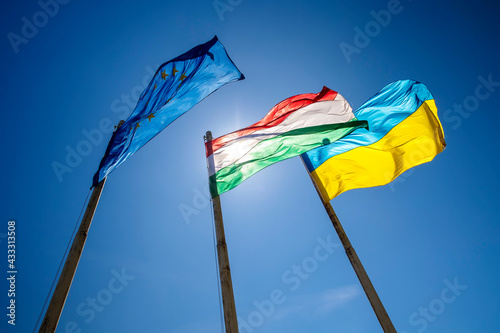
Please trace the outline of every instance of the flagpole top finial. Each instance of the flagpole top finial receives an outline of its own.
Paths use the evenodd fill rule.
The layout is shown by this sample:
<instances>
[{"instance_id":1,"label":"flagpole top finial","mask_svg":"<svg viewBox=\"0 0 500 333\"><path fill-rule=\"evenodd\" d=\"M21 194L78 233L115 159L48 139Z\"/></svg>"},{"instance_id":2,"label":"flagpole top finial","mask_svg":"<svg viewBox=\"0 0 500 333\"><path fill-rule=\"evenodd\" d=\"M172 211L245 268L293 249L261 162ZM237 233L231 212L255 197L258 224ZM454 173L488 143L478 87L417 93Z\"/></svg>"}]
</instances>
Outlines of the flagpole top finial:
<instances>
[{"instance_id":1,"label":"flagpole top finial","mask_svg":"<svg viewBox=\"0 0 500 333\"><path fill-rule=\"evenodd\" d=\"M207 131L205 137L204 137L207 142L210 141L212 141L212 135L211 131Z\"/></svg>"},{"instance_id":2,"label":"flagpole top finial","mask_svg":"<svg viewBox=\"0 0 500 333\"><path fill-rule=\"evenodd\" d=\"M118 124L119 125L117 125L114 127L115 131L121 127L125 122L124 120L120 120Z\"/></svg>"}]
</instances>

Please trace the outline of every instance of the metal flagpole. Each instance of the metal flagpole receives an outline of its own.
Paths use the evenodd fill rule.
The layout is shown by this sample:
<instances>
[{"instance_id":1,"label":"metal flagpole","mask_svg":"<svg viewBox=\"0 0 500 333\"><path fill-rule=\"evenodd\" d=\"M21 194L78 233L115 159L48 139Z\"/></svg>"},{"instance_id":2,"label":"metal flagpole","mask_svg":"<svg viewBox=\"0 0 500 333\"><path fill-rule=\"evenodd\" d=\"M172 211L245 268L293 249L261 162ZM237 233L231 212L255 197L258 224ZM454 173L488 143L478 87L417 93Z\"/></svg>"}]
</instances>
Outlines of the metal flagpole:
<instances>
[{"instance_id":1,"label":"metal flagpole","mask_svg":"<svg viewBox=\"0 0 500 333\"><path fill-rule=\"evenodd\" d=\"M90 199L76 235L74 239L50 302L39 330L39 333L54 333L57 327L61 315L82 253L93 217L103 189L106 179L106 177L93 188ZM121 120L117 128L118 128L124 123Z\"/></svg>"},{"instance_id":2,"label":"metal flagpole","mask_svg":"<svg viewBox=\"0 0 500 333\"><path fill-rule=\"evenodd\" d=\"M229 262L228 253L224 230L221 206L219 194L214 198L212 198L213 209L217 242L217 249L219 269L221 289L223 304L226 333L238 333L238 327L236 310ZM209 131L206 132L205 140L207 144L207 151L210 156L213 152L212 147L212 133Z\"/></svg>"},{"instance_id":3,"label":"metal flagpole","mask_svg":"<svg viewBox=\"0 0 500 333\"><path fill-rule=\"evenodd\" d=\"M360 260L350 242L329 200L324 199L318 187L322 184L317 184L309 172L306 166L306 169L315 188L332 223L337 233L352 266L362 286L382 328L385 333L396 333L396 330L379 297L366 272Z\"/></svg>"}]
</instances>

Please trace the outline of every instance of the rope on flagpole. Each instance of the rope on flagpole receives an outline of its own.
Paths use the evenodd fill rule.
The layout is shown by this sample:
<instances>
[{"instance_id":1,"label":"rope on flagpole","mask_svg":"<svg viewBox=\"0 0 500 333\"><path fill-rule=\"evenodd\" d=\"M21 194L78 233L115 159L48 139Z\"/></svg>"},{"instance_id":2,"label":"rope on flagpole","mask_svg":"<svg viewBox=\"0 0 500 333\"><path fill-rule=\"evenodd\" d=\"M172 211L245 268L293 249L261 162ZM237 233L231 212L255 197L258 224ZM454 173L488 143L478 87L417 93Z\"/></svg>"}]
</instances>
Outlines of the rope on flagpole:
<instances>
[{"instance_id":1,"label":"rope on flagpole","mask_svg":"<svg viewBox=\"0 0 500 333\"><path fill-rule=\"evenodd\" d=\"M237 315L231 276L228 252L224 229L221 204L219 195L217 195L212 197L211 203L213 208L214 224L217 243L217 253L219 265L220 284L220 288L224 313L224 324L226 333L238 333L239 329L238 328ZM208 130L205 137L208 156L207 157L207 163L209 178L209 186L214 185L211 180L210 169L213 164L213 156L212 133ZM211 196L215 193L211 189Z\"/></svg>"},{"instance_id":2,"label":"rope on flagpole","mask_svg":"<svg viewBox=\"0 0 500 333\"><path fill-rule=\"evenodd\" d=\"M55 285L59 275L60 275L63 264L66 259L71 245L74 239L80 221L84 210L87 205L92 189L89 189L87 196L83 204L81 211L77 220L76 221L75 226L66 248L58 269L46 298L43 306L38 317L33 330L32 333L36 333L42 317L47 307L50 296L53 293Z\"/></svg>"},{"instance_id":3,"label":"rope on flagpole","mask_svg":"<svg viewBox=\"0 0 500 333\"><path fill-rule=\"evenodd\" d=\"M216 277L217 281L218 293L219 308L221 333L224 333L224 323L222 297L220 282L219 268L217 252L217 245L215 225L215 219L213 209L213 205L212 198L210 198L210 208L211 212L212 230L213 238L214 256ZM203 143L205 146L205 140L204 138Z\"/></svg>"},{"instance_id":4,"label":"rope on flagpole","mask_svg":"<svg viewBox=\"0 0 500 333\"><path fill-rule=\"evenodd\" d=\"M215 230L215 221L213 211L213 206L211 203L210 207L211 211L212 228L213 238L214 254L214 258L216 270L215 269L216 274L218 290L219 311L220 315L220 321L221 333L224 333L224 326L223 321L224 323L223 312L222 297L220 283L219 267L217 253L217 244ZM210 201L212 202L212 198Z\"/></svg>"}]
</instances>

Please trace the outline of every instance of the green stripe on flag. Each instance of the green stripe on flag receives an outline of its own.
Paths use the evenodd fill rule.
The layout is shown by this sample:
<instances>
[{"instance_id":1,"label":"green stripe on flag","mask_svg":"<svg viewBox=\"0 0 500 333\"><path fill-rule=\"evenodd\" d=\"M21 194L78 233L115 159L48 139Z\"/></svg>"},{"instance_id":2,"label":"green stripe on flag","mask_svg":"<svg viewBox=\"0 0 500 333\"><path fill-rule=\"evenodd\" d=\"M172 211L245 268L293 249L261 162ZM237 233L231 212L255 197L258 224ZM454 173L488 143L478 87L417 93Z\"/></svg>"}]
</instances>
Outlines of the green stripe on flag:
<instances>
[{"instance_id":1,"label":"green stripe on flag","mask_svg":"<svg viewBox=\"0 0 500 333\"><path fill-rule=\"evenodd\" d=\"M323 125L296 129L262 141L250 150L247 154L242 157L243 161L239 161L229 166L223 168L210 177L210 190L213 198L235 187L248 178L259 171L272 164L301 154L318 147L329 144L345 136L358 128L368 128L368 123L365 121L359 121L355 118L348 122Z\"/></svg>"}]
</instances>

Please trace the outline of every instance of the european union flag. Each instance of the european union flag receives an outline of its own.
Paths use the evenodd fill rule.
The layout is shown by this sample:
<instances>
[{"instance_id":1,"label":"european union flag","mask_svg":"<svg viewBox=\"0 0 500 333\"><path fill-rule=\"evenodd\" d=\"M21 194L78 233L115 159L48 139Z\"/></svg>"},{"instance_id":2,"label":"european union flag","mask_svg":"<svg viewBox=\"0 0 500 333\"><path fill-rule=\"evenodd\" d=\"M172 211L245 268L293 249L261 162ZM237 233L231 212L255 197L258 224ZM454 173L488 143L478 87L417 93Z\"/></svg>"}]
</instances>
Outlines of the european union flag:
<instances>
[{"instance_id":1,"label":"european union flag","mask_svg":"<svg viewBox=\"0 0 500 333\"><path fill-rule=\"evenodd\" d=\"M161 65L152 80L142 94L134 110L130 116L120 128L116 130L111 139L105 154L93 179L93 186L95 186L117 167L176 119L186 112L203 99L223 85L230 82L244 79L244 76L238 69L229 57L224 47L215 36L211 41L195 47L186 53L175 58Z\"/></svg>"}]
</instances>

